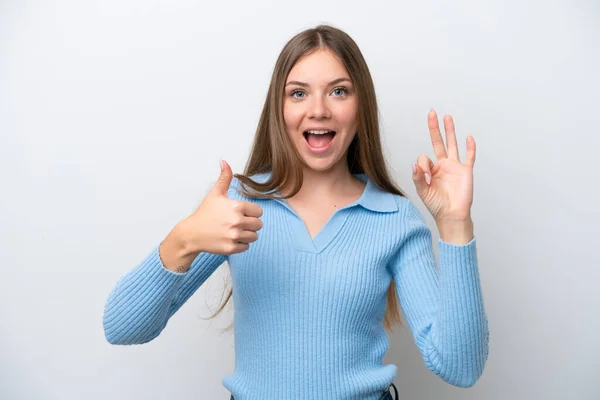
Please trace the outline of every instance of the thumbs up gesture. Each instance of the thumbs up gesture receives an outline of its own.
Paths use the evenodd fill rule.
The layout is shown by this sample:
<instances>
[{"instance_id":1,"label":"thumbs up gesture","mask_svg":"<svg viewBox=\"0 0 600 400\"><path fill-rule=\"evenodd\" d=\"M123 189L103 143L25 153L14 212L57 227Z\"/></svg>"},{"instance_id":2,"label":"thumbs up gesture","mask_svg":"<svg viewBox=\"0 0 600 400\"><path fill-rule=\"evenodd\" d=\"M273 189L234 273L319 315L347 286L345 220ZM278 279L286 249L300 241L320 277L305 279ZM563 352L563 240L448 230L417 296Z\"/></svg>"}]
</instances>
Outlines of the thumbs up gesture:
<instances>
[{"instance_id":1,"label":"thumbs up gesture","mask_svg":"<svg viewBox=\"0 0 600 400\"><path fill-rule=\"evenodd\" d=\"M264 213L259 205L248 202L229 199L227 195L233 176L231 168L225 161L221 161L221 174L217 182L204 198L202 202L192 214L178 224L178 233L191 251L196 253L203 252L228 255L248 250L250 244L258 239L257 231L262 228L262 222L259 218Z\"/></svg>"}]
</instances>

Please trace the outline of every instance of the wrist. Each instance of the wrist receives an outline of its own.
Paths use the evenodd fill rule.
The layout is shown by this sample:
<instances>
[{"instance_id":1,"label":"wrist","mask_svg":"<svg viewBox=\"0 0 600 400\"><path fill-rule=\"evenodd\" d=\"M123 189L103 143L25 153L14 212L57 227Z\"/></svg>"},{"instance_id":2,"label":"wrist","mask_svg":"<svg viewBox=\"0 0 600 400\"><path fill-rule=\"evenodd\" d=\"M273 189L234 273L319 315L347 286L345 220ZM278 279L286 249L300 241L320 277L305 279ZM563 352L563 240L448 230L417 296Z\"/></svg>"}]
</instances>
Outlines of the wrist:
<instances>
[{"instance_id":1,"label":"wrist","mask_svg":"<svg viewBox=\"0 0 600 400\"><path fill-rule=\"evenodd\" d=\"M474 237L474 225L471 219L460 220L444 221L437 222L437 225L441 240L447 243L458 245L463 245L469 243Z\"/></svg>"},{"instance_id":2,"label":"wrist","mask_svg":"<svg viewBox=\"0 0 600 400\"><path fill-rule=\"evenodd\" d=\"M182 256L195 256L204 251L204 249L200 248L199 243L203 241L197 239L197 233L194 233L190 225L193 222L186 219L184 219L177 224L172 230L167 237L179 251Z\"/></svg>"},{"instance_id":3,"label":"wrist","mask_svg":"<svg viewBox=\"0 0 600 400\"><path fill-rule=\"evenodd\" d=\"M194 250L189 242L179 229L179 227L175 227L163 241L159 247L159 255L163 264L168 270L180 273L186 272L189 268L199 252Z\"/></svg>"}]
</instances>

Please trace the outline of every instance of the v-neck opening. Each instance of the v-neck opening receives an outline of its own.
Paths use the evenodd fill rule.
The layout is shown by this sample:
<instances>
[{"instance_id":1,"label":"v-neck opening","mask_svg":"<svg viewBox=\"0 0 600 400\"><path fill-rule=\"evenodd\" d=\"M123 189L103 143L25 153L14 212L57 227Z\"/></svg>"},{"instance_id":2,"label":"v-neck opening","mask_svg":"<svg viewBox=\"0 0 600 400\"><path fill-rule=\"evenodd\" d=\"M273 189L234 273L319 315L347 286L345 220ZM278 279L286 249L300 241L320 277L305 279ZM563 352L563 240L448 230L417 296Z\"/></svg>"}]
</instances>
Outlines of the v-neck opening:
<instances>
[{"instance_id":1,"label":"v-neck opening","mask_svg":"<svg viewBox=\"0 0 600 400\"><path fill-rule=\"evenodd\" d=\"M325 249L333 240L337 235L349 216L350 212L346 209L356 204L354 203L343 208L336 210L330 217L315 236L311 238L308 228L304 221L294 209L284 200L277 200L293 214L292 223L287 226L291 231L292 237L297 241L296 244L299 250L311 253L319 253Z\"/></svg>"},{"instance_id":2,"label":"v-neck opening","mask_svg":"<svg viewBox=\"0 0 600 400\"><path fill-rule=\"evenodd\" d=\"M369 182L361 179L365 185L360 197L351 203L339 209L335 210L315 236L311 238L308 227L305 222L295 210L291 206L286 199L275 199L292 213L294 217L293 222L288 228L292 230L291 234L298 242L299 250L312 253L319 253L325 249L333 240L337 236L350 214L349 209L359 204L362 199L367 193Z\"/></svg>"}]
</instances>

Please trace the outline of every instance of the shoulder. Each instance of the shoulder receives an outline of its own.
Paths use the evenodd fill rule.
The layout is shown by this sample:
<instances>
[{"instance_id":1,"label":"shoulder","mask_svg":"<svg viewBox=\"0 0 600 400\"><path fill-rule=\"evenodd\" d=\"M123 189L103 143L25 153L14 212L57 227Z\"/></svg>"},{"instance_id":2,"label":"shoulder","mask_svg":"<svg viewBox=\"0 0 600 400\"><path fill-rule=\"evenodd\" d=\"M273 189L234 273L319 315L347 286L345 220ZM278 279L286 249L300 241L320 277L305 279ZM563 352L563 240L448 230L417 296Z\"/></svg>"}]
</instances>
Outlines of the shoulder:
<instances>
[{"instance_id":1,"label":"shoulder","mask_svg":"<svg viewBox=\"0 0 600 400\"><path fill-rule=\"evenodd\" d=\"M415 200L401 195L393 194L395 200L398 207L398 217L403 225L408 229L420 226L427 226L426 221L424 215L420 210Z\"/></svg>"}]
</instances>

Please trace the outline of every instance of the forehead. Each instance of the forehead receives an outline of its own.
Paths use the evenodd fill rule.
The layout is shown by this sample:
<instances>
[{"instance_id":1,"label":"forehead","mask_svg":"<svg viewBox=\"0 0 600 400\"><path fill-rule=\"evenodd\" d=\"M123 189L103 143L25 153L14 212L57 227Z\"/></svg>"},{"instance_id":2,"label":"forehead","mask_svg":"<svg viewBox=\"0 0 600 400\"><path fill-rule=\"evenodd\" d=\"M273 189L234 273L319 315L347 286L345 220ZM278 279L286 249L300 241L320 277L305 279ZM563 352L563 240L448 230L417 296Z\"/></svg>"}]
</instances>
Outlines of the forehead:
<instances>
[{"instance_id":1,"label":"forehead","mask_svg":"<svg viewBox=\"0 0 600 400\"><path fill-rule=\"evenodd\" d=\"M318 50L306 56L300 58L293 67L288 75L286 82L293 80L305 82L311 85L325 85L331 81L343 77L350 79L349 74L344 66L334 53L326 49L324 50Z\"/></svg>"}]
</instances>

